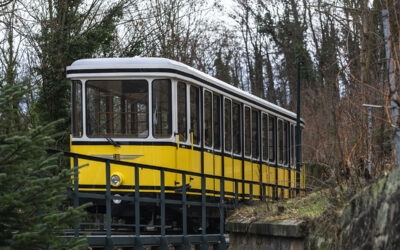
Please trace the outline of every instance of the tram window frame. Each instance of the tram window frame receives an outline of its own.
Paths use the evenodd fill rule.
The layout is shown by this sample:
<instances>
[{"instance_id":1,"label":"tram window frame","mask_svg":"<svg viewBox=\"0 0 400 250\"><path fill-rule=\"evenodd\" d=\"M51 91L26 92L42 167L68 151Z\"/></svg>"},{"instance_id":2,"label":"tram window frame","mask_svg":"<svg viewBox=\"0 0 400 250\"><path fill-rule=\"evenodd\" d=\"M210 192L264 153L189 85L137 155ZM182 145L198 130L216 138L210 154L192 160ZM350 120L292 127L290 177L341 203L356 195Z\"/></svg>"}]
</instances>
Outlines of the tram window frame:
<instances>
[{"instance_id":1,"label":"tram window frame","mask_svg":"<svg viewBox=\"0 0 400 250\"><path fill-rule=\"evenodd\" d=\"M276 119L278 118L274 115L268 114L268 161L273 164L276 162L277 162L277 150L278 152L277 145L277 130L276 128L277 124ZM276 133L275 131L276 129Z\"/></svg>"},{"instance_id":2,"label":"tram window frame","mask_svg":"<svg viewBox=\"0 0 400 250\"><path fill-rule=\"evenodd\" d=\"M284 160L284 165L286 166L290 165L288 164L290 155L289 152L289 125L288 121L284 121L283 126L283 131L284 149L283 148L284 156L283 158Z\"/></svg>"},{"instance_id":3,"label":"tram window frame","mask_svg":"<svg viewBox=\"0 0 400 250\"><path fill-rule=\"evenodd\" d=\"M190 131L189 129L190 142L194 145L200 145L201 141L201 133L200 124L201 120L200 113L200 89L199 87L194 85L190 85L189 92L190 90L189 96L190 119L189 117L190 124ZM192 98L192 92L193 88L197 90L197 102L194 104L197 104L197 111L196 109L192 109L192 103L193 105ZM196 110L197 114L197 128L195 129L194 130L192 121L193 122L192 118L193 110ZM193 131L193 142L191 134ZM196 134L197 131L197 136Z\"/></svg>"},{"instance_id":4,"label":"tram window frame","mask_svg":"<svg viewBox=\"0 0 400 250\"><path fill-rule=\"evenodd\" d=\"M291 124L291 143L292 141L291 146L292 146L291 149L292 155L291 160L291 164L292 168L295 168L296 166L296 150L295 133L295 125L293 124Z\"/></svg>"},{"instance_id":5,"label":"tram window frame","mask_svg":"<svg viewBox=\"0 0 400 250\"><path fill-rule=\"evenodd\" d=\"M231 105L232 113L232 140L233 154L236 155L241 155L242 153L242 138L241 133L242 117L242 113L241 104L238 102L232 101L232 107ZM238 112L238 118L235 122L235 107Z\"/></svg>"},{"instance_id":6,"label":"tram window frame","mask_svg":"<svg viewBox=\"0 0 400 250\"><path fill-rule=\"evenodd\" d=\"M223 101L224 107L224 113L223 111L224 117L224 134L223 132L224 138L224 152L231 153L233 152L232 130L232 101L230 98L224 97L224 103ZM229 123L227 121L226 110L227 112L226 102L228 101L229 103ZM228 142L227 138L228 139L227 135L229 135L230 145L229 143L229 148L227 148ZM227 125L229 124L229 131L227 131Z\"/></svg>"},{"instance_id":7,"label":"tram window frame","mask_svg":"<svg viewBox=\"0 0 400 250\"><path fill-rule=\"evenodd\" d=\"M260 152L259 143L260 138L259 134L260 128L259 124L260 114L259 110L255 109L252 109L251 112L251 143L252 153L251 155L253 159L260 159ZM256 116L256 120L254 120L255 116Z\"/></svg>"},{"instance_id":8,"label":"tram window frame","mask_svg":"<svg viewBox=\"0 0 400 250\"><path fill-rule=\"evenodd\" d=\"M139 78L133 79L102 79L86 80L85 83L85 117L85 133L88 138L105 138L109 137L116 138L121 138L138 139L143 140L149 138L150 134L150 114L151 105L150 100L151 88L150 83L147 79ZM109 94L116 91L104 88L104 86L99 87L96 83L103 83L105 86L120 83L122 89L124 84L134 84L126 82L142 82L143 86L142 87L146 92L131 92L134 93L145 93L146 97L142 103L135 99L137 105L145 106L144 112L130 112L136 114L137 122L136 126L139 126L139 122L145 123L141 131L138 127L137 132L138 136L132 136L131 134L120 135L110 134L109 130L110 130L110 119L105 119L106 126L105 127L106 132L99 133L103 128L101 124L102 120L101 117L105 115L110 116L106 114L111 107L107 102L114 98ZM139 121L139 113L144 117L143 121ZM91 107L91 102L93 102L93 112L90 112ZM108 106L103 112L104 105ZM94 124L91 118L95 119ZM93 91L93 94L89 93Z\"/></svg>"},{"instance_id":9,"label":"tram window frame","mask_svg":"<svg viewBox=\"0 0 400 250\"><path fill-rule=\"evenodd\" d=\"M261 138L262 146L261 144L262 151L261 149L262 157L262 161L267 162L268 162L269 158L269 134L268 136L269 128L268 124L269 122L269 117L267 113L262 112L261 115ZM264 119L265 117L265 121Z\"/></svg>"},{"instance_id":10,"label":"tram window frame","mask_svg":"<svg viewBox=\"0 0 400 250\"><path fill-rule=\"evenodd\" d=\"M219 151L221 151L222 133L221 134L222 128L222 119L221 108L222 102L221 100L223 99L221 95L214 93L213 94L213 144L214 150Z\"/></svg>"},{"instance_id":11,"label":"tram window frame","mask_svg":"<svg viewBox=\"0 0 400 250\"><path fill-rule=\"evenodd\" d=\"M252 129L251 120L252 122L251 113L251 107L246 105L244 105L243 119L244 133L244 156L248 158L250 158L252 155L252 147L251 149L252 141L251 143L252 136L251 131L252 133ZM248 126L246 126L247 117L249 117L248 123L249 122ZM247 110L249 111L247 115Z\"/></svg>"},{"instance_id":12,"label":"tram window frame","mask_svg":"<svg viewBox=\"0 0 400 250\"><path fill-rule=\"evenodd\" d=\"M278 164L282 166L283 164L284 166L284 161L283 156L284 158L283 149L283 120L278 118L277 121L277 156Z\"/></svg>"},{"instance_id":13,"label":"tram window frame","mask_svg":"<svg viewBox=\"0 0 400 250\"><path fill-rule=\"evenodd\" d=\"M158 139L165 138L171 138L172 134L172 84L170 79L153 79L152 82L151 86L152 104L152 133L153 137ZM154 103L155 95L154 97L155 92L154 90L155 84L159 81L167 81L167 82L169 86L167 95L169 99L168 100L168 114L167 121L168 129L166 134L164 136L163 132L163 128L161 128L161 134L157 133L154 122L155 118L154 117L154 111L155 106ZM162 115L161 117L161 121L163 119ZM160 94L166 94L164 93L160 92L162 93Z\"/></svg>"},{"instance_id":14,"label":"tram window frame","mask_svg":"<svg viewBox=\"0 0 400 250\"><path fill-rule=\"evenodd\" d=\"M83 106L83 85L81 80L72 80L71 83L71 97L72 109L71 130L72 137L77 138L81 138L83 135L84 131ZM80 96L77 90L78 90L78 86L79 84ZM78 100L77 99L79 96L79 100L80 104L78 104Z\"/></svg>"},{"instance_id":15,"label":"tram window frame","mask_svg":"<svg viewBox=\"0 0 400 250\"><path fill-rule=\"evenodd\" d=\"M203 131L204 147L207 148L212 148L213 146L213 94L211 91L204 89L203 92ZM210 105L209 110L206 109L206 94L210 94ZM209 130L210 128L209 134L209 138L207 138L207 118L210 118L209 125L210 125ZM209 139L210 144L207 144L208 139ZM206 116L210 115L209 116L209 117Z\"/></svg>"},{"instance_id":16,"label":"tram window frame","mask_svg":"<svg viewBox=\"0 0 400 250\"><path fill-rule=\"evenodd\" d=\"M177 105L177 130L179 137L179 142L182 143L186 143L188 139L188 95L187 90L188 88L186 83L181 81L178 81L176 85ZM179 86L184 86L183 92L179 92L180 88ZM180 94L184 94L184 100L182 101Z\"/></svg>"},{"instance_id":17,"label":"tram window frame","mask_svg":"<svg viewBox=\"0 0 400 250\"><path fill-rule=\"evenodd\" d=\"M292 140L292 124L290 121L288 124L288 144L289 142L288 148L289 156L288 167L291 168L292 166L293 160L292 147L293 149Z\"/></svg>"}]
</instances>

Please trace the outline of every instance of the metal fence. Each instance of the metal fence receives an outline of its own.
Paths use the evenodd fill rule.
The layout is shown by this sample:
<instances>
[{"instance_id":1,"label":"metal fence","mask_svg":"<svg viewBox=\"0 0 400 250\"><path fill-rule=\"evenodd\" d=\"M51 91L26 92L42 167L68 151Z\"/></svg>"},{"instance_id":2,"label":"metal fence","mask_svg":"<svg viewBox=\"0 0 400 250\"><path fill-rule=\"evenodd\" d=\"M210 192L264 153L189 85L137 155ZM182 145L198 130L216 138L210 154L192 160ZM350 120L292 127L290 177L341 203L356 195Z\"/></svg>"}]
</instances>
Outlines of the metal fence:
<instances>
[{"instance_id":1,"label":"metal fence","mask_svg":"<svg viewBox=\"0 0 400 250\"><path fill-rule=\"evenodd\" d=\"M238 208L240 200L246 200L251 202L254 198L253 193L253 186L260 186L260 194L259 199L263 200L270 199L276 199L278 190L288 189L292 194L303 189L279 185L225 177L161 167L127 162L109 159L68 152L63 152L64 155L73 159L74 171L73 182L74 186L72 194L74 207L79 207L79 198L100 199L105 200L106 209L105 218L105 232L102 234L90 235L83 235L80 231L81 223L77 222L72 235L66 237L86 237L90 246L102 246L108 249L114 249L114 247L130 247L136 249L143 249L144 246L157 246L158 249L168 249L173 246L176 249L191 249L192 245L199 249L208 249L212 246L216 249L227 249L226 237L224 229L225 213L225 209L229 209ZM91 192L79 191L78 166L78 159L87 160L104 163L106 178L106 189L104 194L95 193ZM132 232L123 234L113 234L112 229L112 209L111 205L113 199L132 202L134 207L134 223ZM135 180L134 196L123 195L117 196L111 194L110 172L111 164L121 165L131 167L134 172ZM142 203L152 203L159 204L160 208L161 222L159 235L144 235L141 233L140 214L140 208ZM139 182L140 180L139 169L147 169L159 171L160 175L160 196L154 198L141 196ZM182 212L182 235L170 235L166 234L166 205L174 205L181 206ZM165 195L165 172L179 174L182 178L182 187L180 191L180 195L181 199L167 199ZM201 234L188 234L188 216L187 212L188 206L197 206L201 207ZM187 199L188 186L186 184L186 176L195 176L201 178L201 201L193 201ZM207 234L207 208L219 208L219 234ZM219 180L220 185L219 198L219 202L209 202L206 198L206 179ZM233 202L228 204L226 201L225 188L225 182L229 182L234 183L234 196L230 198ZM249 186L249 194L243 195L239 193L239 184ZM267 195L267 187L272 187L272 197ZM51 150L54 153L61 151Z\"/></svg>"}]
</instances>

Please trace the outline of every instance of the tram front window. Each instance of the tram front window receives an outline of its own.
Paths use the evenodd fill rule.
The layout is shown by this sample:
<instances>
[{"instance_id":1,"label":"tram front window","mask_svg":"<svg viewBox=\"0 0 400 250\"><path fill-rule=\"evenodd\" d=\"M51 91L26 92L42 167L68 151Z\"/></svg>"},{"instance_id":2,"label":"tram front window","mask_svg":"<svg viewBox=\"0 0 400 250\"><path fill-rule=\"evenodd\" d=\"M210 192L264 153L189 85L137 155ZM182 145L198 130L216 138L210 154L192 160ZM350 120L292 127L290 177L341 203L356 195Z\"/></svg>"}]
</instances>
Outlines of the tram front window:
<instances>
[{"instance_id":1,"label":"tram front window","mask_svg":"<svg viewBox=\"0 0 400 250\"><path fill-rule=\"evenodd\" d=\"M94 80L86 82L86 132L88 137L119 137L142 138L148 137L148 129L149 125L148 118L148 84L146 80Z\"/></svg>"}]
</instances>

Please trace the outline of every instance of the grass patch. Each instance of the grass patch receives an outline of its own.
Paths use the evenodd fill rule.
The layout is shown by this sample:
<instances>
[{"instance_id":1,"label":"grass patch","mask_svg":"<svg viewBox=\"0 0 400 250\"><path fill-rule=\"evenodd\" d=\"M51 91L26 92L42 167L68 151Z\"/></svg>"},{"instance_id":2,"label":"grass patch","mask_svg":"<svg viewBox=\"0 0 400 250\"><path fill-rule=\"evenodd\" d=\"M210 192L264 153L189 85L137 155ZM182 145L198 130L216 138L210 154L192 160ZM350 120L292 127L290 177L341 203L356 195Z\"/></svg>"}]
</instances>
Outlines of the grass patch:
<instances>
[{"instance_id":1,"label":"grass patch","mask_svg":"<svg viewBox=\"0 0 400 250\"><path fill-rule=\"evenodd\" d=\"M326 210L332 207L328 199L328 190L322 190L317 192L312 193L305 197L299 197L287 200L275 202L256 202L251 206L244 206L237 210L229 217L228 221L264 221L282 219L298 219L313 218L321 216Z\"/></svg>"}]
</instances>

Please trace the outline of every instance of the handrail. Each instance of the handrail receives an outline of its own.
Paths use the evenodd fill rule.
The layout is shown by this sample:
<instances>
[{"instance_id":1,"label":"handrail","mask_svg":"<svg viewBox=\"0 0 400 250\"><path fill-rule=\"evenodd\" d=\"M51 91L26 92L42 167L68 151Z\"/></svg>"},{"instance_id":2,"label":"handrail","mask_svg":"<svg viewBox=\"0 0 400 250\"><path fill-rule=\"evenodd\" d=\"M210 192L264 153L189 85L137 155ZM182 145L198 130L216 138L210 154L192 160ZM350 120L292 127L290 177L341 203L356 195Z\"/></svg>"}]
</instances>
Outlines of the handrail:
<instances>
[{"instance_id":1,"label":"handrail","mask_svg":"<svg viewBox=\"0 0 400 250\"><path fill-rule=\"evenodd\" d=\"M241 179L237 179L229 177L208 174L183 170L165 167L156 166L144 164L127 162L118 160L101 158L101 157L92 156L76 153L65 151L54 149L48 149L47 152L52 153L62 153L66 156L71 157L76 157L82 159L101 162L113 164L126 166L131 167L136 167L153 170L161 171L161 170L174 173L208 178L212 179L216 179L228 181L245 183L249 184L260 185L260 182L253 181ZM262 182L261 184L269 187L273 187L287 189L298 189L301 191L305 191L304 189L281 185ZM287 169L293 171L295 170L289 169Z\"/></svg>"},{"instance_id":2,"label":"handrail","mask_svg":"<svg viewBox=\"0 0 400 250\"><path fill-rule=\"evenodd\" d=\"M182 231L181 240L176 241L179 246L184 249L191 249L190 244L201 244L203 249L208 249L207 245L211 243L218 245L219 249L226 249L224 226L225 217L224 208L234 208L239 206L239 183L245 183L249 185L249 194L243 195L241 199L246 199L253 200L253 185L260 185L260 195L258 197L262 200L266 199L266 187L272 187L272 195L280 188L283 192L283 189L305 191L305 189L291 187L291 185L287 186L232 178L170 168L129 162L92 156L70 152L53 149L48 149L47 153L61 153L65 156L72 158L74 167L73 180L74 186L72 194L74 201L74 207L79 207L79 198L104 199L106 207L106 231L104 237L87 238L93 247L100 243L108 249L114 249L114 244L119 245L130 246L134 245L136 249L143 249L143 246L149 242L150 245L159 245L161 249L168 249L168 245L172 239L170 235L166 235L166 204L172 204L181 206L182 210ZM133 196L118 196L119 199L132 202L134 207L135 221L133 226L135 230L135 234L128 237L117 238L112 233L112 199L118 198L111 194L110 172L111 168L111 164L121 165L134 168L134 182L135 188ZM106 176L106 189L104 195L93 193L79 191L78 166L78 159L101 162L104 163ZM149 238L145 237L141 234L140 213L142 203L151 203L160 204L161 222L160 235L153 236ZM140 180L139 168L160 171L160 197L155 198L143 197L140 191L139 178ZM165 190L165 172L170 172L180 174L182 183L181 199L176 200L166 199ZM188 233L188 208L193 205L201 207L201 237L191 236ZM207 208L219 208L220 218L219 235L207 233ZM192 201L187 199L188 192L193 192L186 184L187 176L194 176L201 177L201 190L194 193L201 193L201 201ZM219 195L219 200L215 202L208 202L206 198L206 180L207 178L220 180L220 190L214 192ZM234 182L234 204L226 204L225 181ZM76 222L74 228L74 238L80 237L79 231L82 224Z\"/></svg>"}]
</instances>

